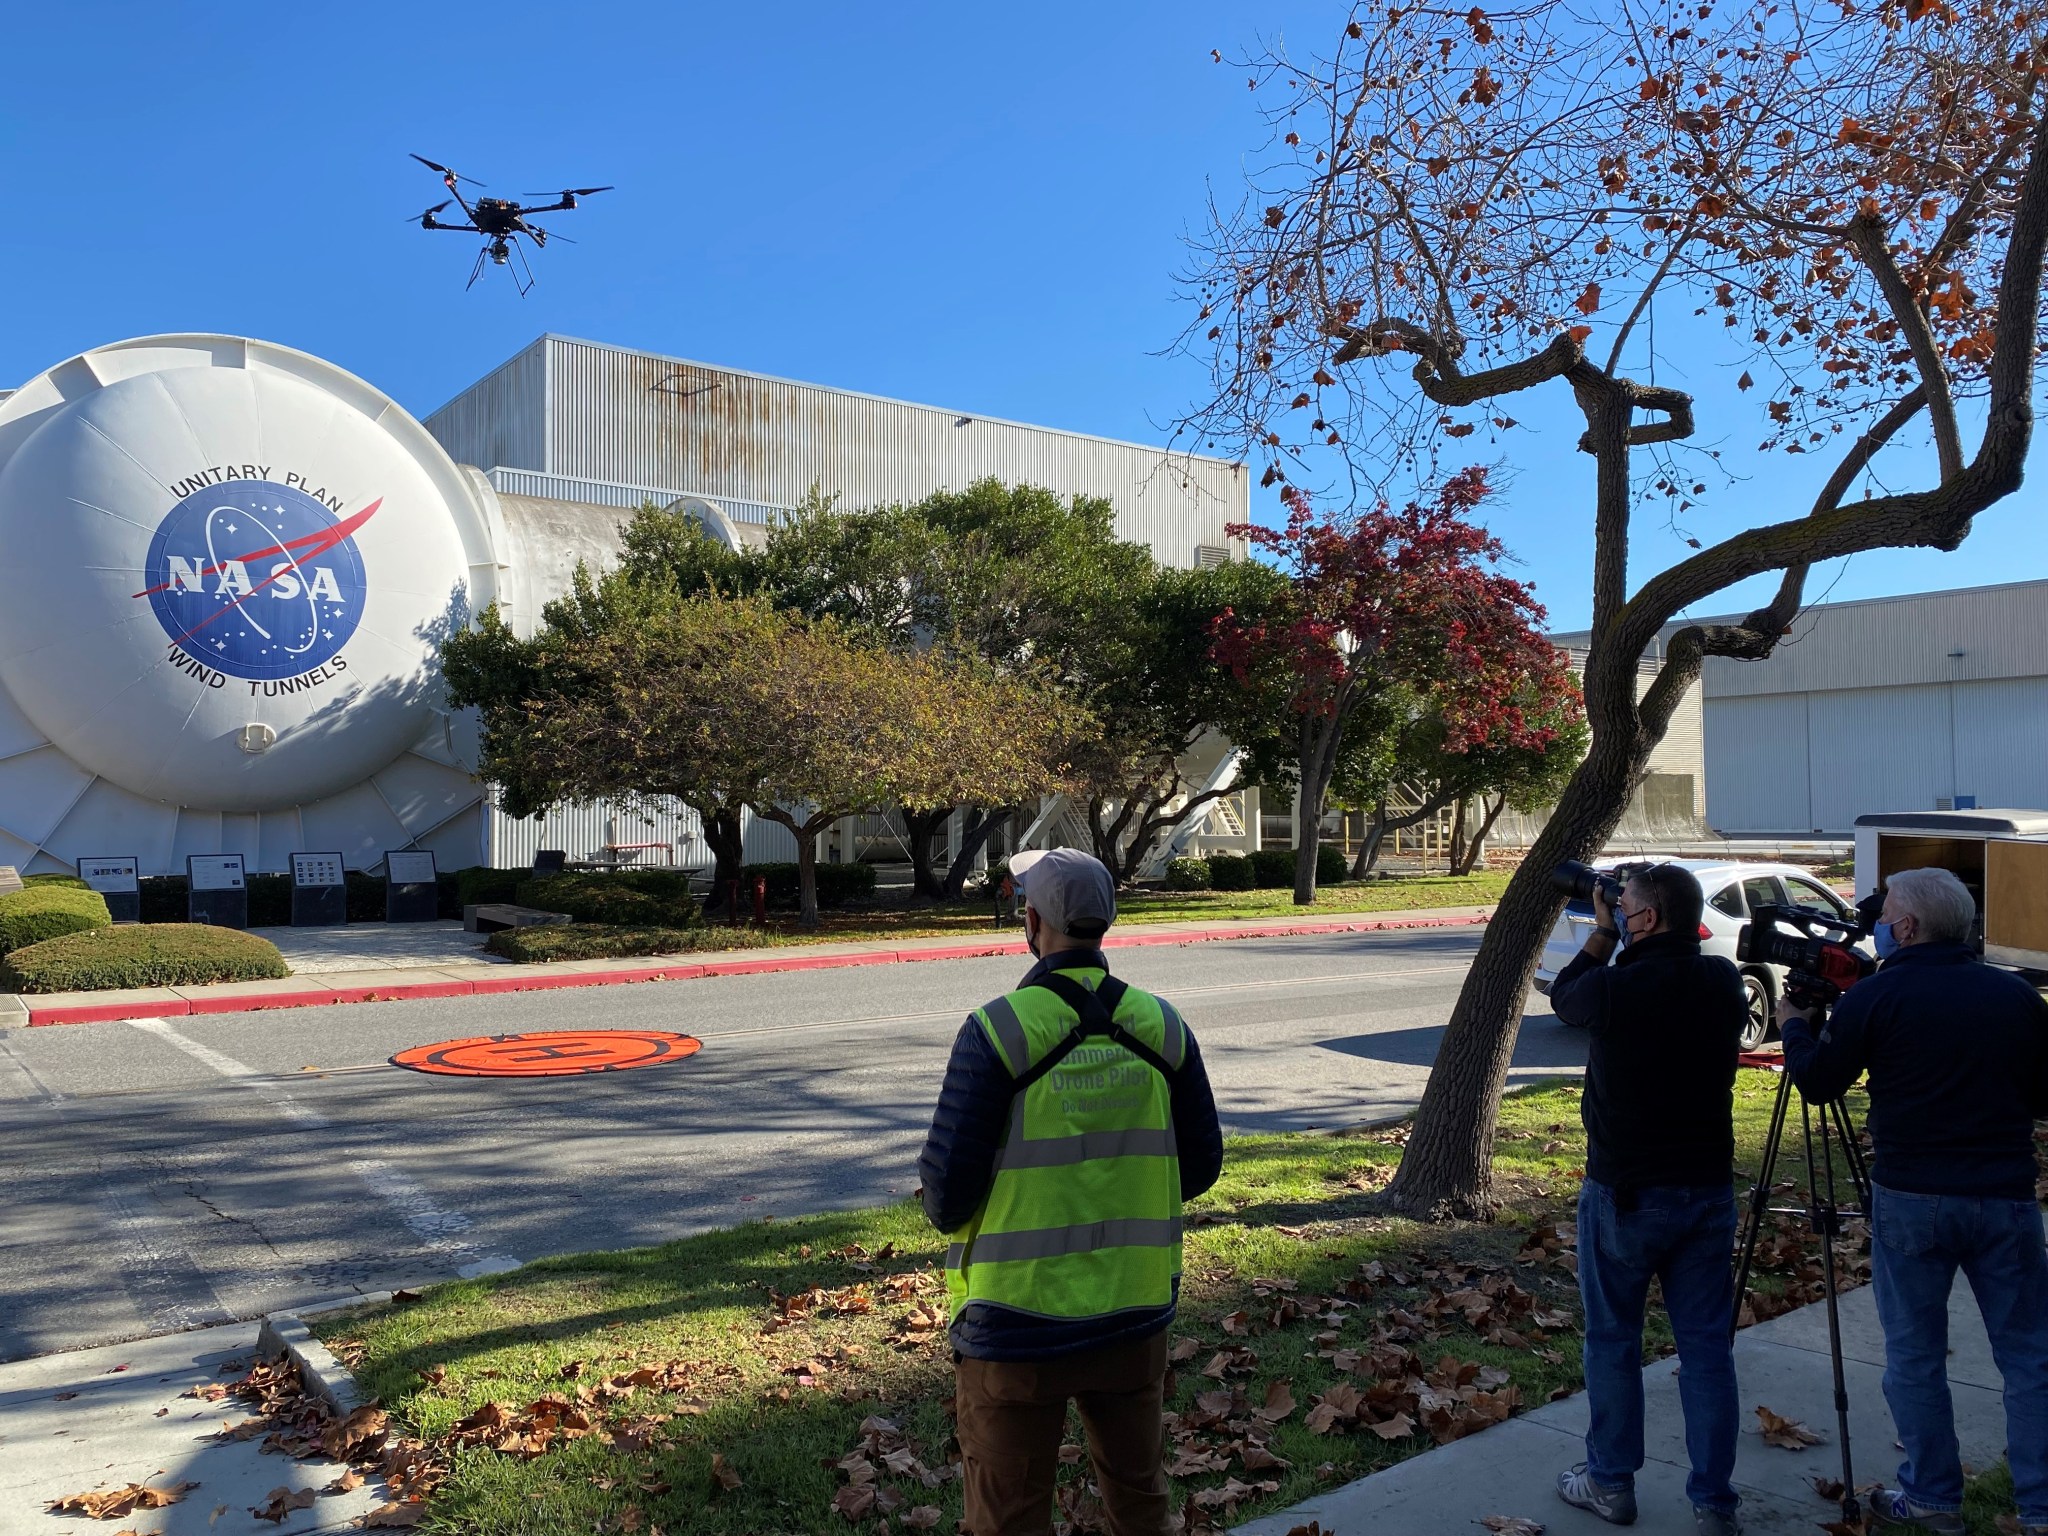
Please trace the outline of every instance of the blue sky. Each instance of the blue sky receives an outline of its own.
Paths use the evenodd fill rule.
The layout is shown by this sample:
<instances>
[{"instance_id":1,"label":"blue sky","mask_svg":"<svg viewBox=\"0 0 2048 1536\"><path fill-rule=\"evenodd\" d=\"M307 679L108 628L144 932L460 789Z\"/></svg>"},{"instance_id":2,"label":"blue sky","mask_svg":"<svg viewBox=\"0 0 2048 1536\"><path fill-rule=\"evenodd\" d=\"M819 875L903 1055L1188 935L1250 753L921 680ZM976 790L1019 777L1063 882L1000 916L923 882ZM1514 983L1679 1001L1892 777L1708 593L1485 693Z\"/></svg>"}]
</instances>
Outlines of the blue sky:
<instances>
[{"instance_id":1,"label":"blue sky","mask_svg":"<svg viewBox=\"0 0 2048 1536\"><path fill-rule=\"evenodd\" d=\"M1264 33L1313 44L1341 13L1333 6L1047 1L1034 6L478 5L39 5L10 18L10 85L0 104L0 153L12 194L0 271L10 313L0 333L0 383L13 383L96 343L157 331L215 330L255 334L333 358L423 415L545 330L1050 425L1151 442L1202 383L1188 361L1162 356L1185 318L1171 281L1210 181L1228 193L1261 133L1242 76L1209 60ZM1563 628L1586 620L1591 462L1572 454L1569 406L1513 412L1539 429L1497 446L1510 475L1489 517ZM506 189L618 183L554 226L581 242L542 253L540 285L522 301L498 273L464 294L471 244L403 222L443 194L412 149ZM1988 513L1959 553L1884 552L1821 574L1813 589L1855 597L2048 576L2048 542L2030 490ZM1795 512L1822 468L1753 458L1755 394L1738 398L1717 359L1678 353L1659 365L1701 388L1700 432L1744 479L1689 526L1702 539L1737 528L1773 497ZM1685 548L1659 525L1638 537L1639 572L1670 564Z\"/></svg>"}]
</instances>

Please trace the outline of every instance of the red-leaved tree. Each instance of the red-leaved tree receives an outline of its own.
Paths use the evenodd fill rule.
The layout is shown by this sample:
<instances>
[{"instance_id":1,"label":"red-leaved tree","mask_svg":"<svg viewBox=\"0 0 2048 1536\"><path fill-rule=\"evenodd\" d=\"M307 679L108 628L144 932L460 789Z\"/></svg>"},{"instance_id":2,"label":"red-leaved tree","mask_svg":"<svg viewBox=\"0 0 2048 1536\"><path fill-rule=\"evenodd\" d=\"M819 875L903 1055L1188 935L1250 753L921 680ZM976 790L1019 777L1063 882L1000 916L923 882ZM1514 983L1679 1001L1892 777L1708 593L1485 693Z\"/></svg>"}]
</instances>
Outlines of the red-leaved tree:
<instances>
[{"instance_id":1,"label":"red-leaved tree","mask_svg":"<svg viewBox=\"0 0 2048 1536\"><path fill-rule=\"evenodd\" d=\"M1270 555L1293 583L1278 612L1250 620L1228 612L1214 626L1213 656L1243 684L1248 740L1277 715L1288 720L1289 756L1299 780L1294 898L1298 904L1313 902L1320 820L1348 728L1361 708L1396 691L1442 698L1447 751L1493 742L1541 749L1554 733L1544 701L1529 693L1529 678L1561 676L1553 648L1539 630L1544 615L1527 586L1496 571L1502 545L1469 517L1488 494L1486 472L1474 467L1451 477L1430 496L1395 509L1381 502L1363 515L1321 514L1305 492L1289 487L1285 526L1233 525L1229 531Z\"/></svg>"}]
</instances>

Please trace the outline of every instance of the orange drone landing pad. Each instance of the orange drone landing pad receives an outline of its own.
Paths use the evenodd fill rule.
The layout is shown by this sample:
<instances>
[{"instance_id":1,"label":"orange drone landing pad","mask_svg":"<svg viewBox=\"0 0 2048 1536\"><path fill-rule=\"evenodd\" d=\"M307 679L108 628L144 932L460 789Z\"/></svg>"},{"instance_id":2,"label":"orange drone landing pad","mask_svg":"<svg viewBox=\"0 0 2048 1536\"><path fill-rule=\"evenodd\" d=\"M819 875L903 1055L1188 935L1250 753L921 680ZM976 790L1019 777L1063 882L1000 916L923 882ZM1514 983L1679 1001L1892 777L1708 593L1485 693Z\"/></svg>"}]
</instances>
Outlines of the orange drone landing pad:
<instances>
[{"instance_id":1,"label":"orange drone landing pad","mask_svg":"<svg viewBox=\"0 0 2048 1536\"><path fill-rule=\"evenodd\" d=\"M523 1078L582 1075L623 1070L683 1060L701 1050L701 1041L688 1035L661 1031L588 1030L584 1031L525 1033L470 1038L410 1048L391 1057L391 1064L431 1074Z\"/></svg>"}]
</instances>

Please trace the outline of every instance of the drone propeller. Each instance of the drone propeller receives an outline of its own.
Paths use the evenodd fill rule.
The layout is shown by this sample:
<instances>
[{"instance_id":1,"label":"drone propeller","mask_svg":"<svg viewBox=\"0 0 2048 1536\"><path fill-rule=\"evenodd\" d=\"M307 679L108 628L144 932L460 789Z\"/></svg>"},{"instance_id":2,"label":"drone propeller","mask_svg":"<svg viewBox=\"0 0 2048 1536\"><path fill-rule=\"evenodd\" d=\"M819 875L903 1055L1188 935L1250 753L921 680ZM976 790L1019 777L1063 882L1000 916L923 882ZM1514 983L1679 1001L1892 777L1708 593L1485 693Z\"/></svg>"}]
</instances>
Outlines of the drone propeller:
<instances>
[{"instance_id":1,"label":"drone propeller","mask_svg":"<svg viewBox=\"0 0 2048 1536\"><path fill-rule=\"evenodd\" d=\"M529 224L525 227L537 238L537 244L544 244L552 241L559 241L563 243L581 243L571 237L564 236Z\"/></svg>"},{"instance_id":2,"label":"drone propeller","mask_svg":"<svg viewBox=\"0 0 2048 1536\"><path fill-rule=\"evenodd\" d=\"M429 168L446 176L478 186L486 185L476 179L453 172L450 168L413 153L410 157Z\"/></svg>"},{"instance_id":3,"label":"drone propeller","mask_svg":"<svg viewBox=\"0 0 2048 1536\"><path fill-rule=\"evenodd\" d=\"M536 191L521 193L522 196L544 197L549 196L578 197L591 195L615 189L611 186L565 189L558 193L551 191Z\"/></svg>"},{"instance_id":4,"label":"drone propeller","mask_svg":"<svg viewBox=\"0 0 2048 1536\"><path fill-rule=\"evenodd\" d=\"M412 223L417 222L422 218L428 218L438 214L455 200L451 197L425 210L423 214L408 217L405 222Z\"/></svg>"}]
</instances>

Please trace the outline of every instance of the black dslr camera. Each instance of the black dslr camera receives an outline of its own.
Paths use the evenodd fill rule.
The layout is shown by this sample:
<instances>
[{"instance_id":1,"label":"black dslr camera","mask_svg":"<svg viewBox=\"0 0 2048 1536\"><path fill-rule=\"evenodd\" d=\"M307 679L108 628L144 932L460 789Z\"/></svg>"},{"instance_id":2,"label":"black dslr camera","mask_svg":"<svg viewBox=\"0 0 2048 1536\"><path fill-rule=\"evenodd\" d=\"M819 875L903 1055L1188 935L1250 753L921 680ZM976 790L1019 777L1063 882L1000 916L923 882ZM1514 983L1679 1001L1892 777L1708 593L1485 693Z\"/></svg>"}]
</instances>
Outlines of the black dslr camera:
<instances>
[{"instance_id":1,"label":"black dslr camera","mask_svg":"<svg viewBox=\"0 0 2048 1536\"><path fill-rule=\"evenodd\" d=\"M1597 869L1584 863L1567 860L1554 867L1550 874L1550 882L1556 890L1577 901L1590 903L1596 890L1602 892L1607 906L1611 909L1618 907L1624 883L1638 869L1652 867L1647 864L1623 864L1610 871Z\"/></svg>"},{"instance_id":2,"label":"black dslr camera","mask_svg":"<svg viewBox=\"0 0 2048 1536\"><path fill-rule=\"evenodd\" d=\"M1752 909L1752 920L1743 926L1737 938L1736 959L1742 964L1773 964L1787 968L1786 997L1798 1007L1826 1006L1877 968L1874 961L1851 946L1865 931L1864 924L1820 909L1794 905L1759 905ZM1798 929L1800 937L1778 930L1779 922Z\"/></svg>"}]
</instances>

